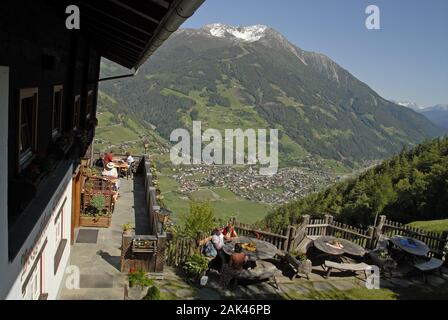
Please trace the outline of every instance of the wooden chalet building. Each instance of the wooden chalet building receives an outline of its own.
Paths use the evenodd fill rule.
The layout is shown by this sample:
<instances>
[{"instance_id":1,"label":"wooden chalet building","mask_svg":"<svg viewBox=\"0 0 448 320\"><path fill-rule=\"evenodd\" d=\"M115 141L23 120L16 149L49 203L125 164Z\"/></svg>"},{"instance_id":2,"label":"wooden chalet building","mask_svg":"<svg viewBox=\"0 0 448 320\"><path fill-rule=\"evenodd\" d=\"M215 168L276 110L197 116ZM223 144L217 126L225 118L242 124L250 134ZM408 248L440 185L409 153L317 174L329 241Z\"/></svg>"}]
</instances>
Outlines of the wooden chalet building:
<instances>
[{"instance_id":1,"label":"wooden chalet building","mask_svg":"<svg viewBox=\"0 0 448 320\"><path fill-rule=\"evenodd\" d=\"M22 0L16 1L6 0L0 2L0 236L0 299L56 299L70 256L70 250L78 220L74 213L79 212L79 175L80 159L92 154L96 122L96 106L101 56L135 71L187 19L191 16L204 0ZM65 22L70 15L66 10L71 4L79 8L80 29L68 29Z\"/></svg>"}]
</instances>

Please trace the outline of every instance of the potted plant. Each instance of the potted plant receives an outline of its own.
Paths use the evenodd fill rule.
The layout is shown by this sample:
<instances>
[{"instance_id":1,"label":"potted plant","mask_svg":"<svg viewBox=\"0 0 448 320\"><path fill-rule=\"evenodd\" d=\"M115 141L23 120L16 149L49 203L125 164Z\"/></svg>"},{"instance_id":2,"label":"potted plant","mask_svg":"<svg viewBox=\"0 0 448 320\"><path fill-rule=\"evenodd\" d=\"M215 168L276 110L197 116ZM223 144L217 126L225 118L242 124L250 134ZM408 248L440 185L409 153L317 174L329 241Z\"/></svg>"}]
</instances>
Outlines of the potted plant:
<instances>
[{"instance_id":1,"label":"potted plant","mask_svg":"<svg viewBox=\"0 0 448 320\"><path fill-rule=\"evenodd\" d=\"M130 235L134 229L134 226L129 222L127 223L122 226L123 230L123 234L126 235Z\"/></svg>"},{"instance_id":2,"label":"potted plant","mask_svg":"<svg viewBox=\"0 0 448 320\"><path fill-rule=\"evenodd\" d=\"M92 196L89 203L86 207L80 218L80 223L82 227L91 227L108 228L111 223L111 214L106 208L106 200L104 195L100 194Z\"/></svg>"},{"instance_id":3,"label":"potted plant","mask_svg":"<svg viewBox=\"0 0 448 320\"><path fill-rule=\"evenodd\" d=\"M310 275L312 271L312 261L307 258L306 254L302 254L300 255L299 255L298 259L300 263L300 266L298 272L302 274L304 274L308 277L309 273Z\"/></svg>"},{"instance_id":4,"label":"potted plant","mask_svg":"<svg viewBox=\"0 0 448 320\"><path fill-rule=\"evenodd\" d=\"M148 288L153 285L154 281L148 277L147 273L144 270L131 268L128 274L129 288L129 297L134 300L140 300L147 295Z\"/></svg>"},{"instance_id":5,"label":"potted plant","mask_svg":"<svg viewBox=\"0 0 448 320\"><path fill-rule=\"evenodd\" d=\"M208 269L208 263L209 263L208 259L204 256L200 254L195 253L187 258L184 264L183 269L187 277L192 280L196 283L199 283L201 277L205 275L205 274Z\"/></svg>"}]
</instances>

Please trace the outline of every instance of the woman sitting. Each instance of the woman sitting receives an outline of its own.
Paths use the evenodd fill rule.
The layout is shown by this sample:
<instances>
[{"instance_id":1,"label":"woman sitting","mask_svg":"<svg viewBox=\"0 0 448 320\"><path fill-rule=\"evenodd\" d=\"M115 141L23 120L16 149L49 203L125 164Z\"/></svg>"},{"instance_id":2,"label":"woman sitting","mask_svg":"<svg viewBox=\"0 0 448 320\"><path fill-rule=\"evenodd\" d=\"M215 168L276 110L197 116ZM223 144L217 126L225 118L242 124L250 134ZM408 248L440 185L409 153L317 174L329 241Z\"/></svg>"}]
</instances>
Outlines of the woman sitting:
<instances>
[{"instance_id":1,"label":"woman sitting","mask_svg":"<svg viewBox=\"0 0 448 320\"><path fill-rule=\"evenodd\" d=\"M230 220L228 224L222 231L222 233L225 239L228 240L232 238L234 238L238 237L238 236L235 230L234 223L231 221Z\"/></svg>"},{"instance_id":2,"label":"woman sitting","mask_svg":"<svg viewBox=\"0 0 448 320\"><path fill-rule=\"evenodd\" d=\"M115 196L114 194L114 199L117 200L120 183L118 172L115 166L112 162L109 162L105 167L105 168L102 173L102 176L106 177L113 182L114 182L114 188L116 192Z\"/></svg>"}]
</instances>

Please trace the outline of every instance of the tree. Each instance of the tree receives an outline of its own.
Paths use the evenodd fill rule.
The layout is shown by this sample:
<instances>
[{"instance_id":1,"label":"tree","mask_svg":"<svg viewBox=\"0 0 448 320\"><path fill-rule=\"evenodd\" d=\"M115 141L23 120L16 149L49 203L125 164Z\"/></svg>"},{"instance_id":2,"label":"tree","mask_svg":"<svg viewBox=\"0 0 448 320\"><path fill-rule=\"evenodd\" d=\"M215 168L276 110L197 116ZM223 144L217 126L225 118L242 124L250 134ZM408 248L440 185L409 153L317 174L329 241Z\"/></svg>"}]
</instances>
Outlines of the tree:
<instances>
[{"instance_id":1,"label":"tree","mask_svg":"<svg viewBox=\"0 0 448 320\"><path fill-rule=\"evenodd\" d=\"M181 230L180 234L187 237L196 238L199 232L204 232L208 233L216 226L216 222L214 214L214 211L209 202L196 202L194 201L190 203L190 209L189 213L180 215Z\"/></svg>"}]
</instances>

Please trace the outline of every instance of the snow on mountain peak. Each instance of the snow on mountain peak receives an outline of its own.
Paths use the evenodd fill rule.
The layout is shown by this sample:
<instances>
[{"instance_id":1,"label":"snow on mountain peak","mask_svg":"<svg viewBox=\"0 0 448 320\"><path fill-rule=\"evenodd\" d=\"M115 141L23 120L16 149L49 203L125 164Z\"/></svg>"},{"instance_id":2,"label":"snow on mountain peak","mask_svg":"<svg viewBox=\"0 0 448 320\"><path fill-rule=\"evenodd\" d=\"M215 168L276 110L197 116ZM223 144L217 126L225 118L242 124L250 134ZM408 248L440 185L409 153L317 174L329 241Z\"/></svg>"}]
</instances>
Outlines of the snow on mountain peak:
<instances>
[{"instance_id":1,"label":"snow on mountain peak","mask_svg":"<svg viewBox=\"0 0 448 320\"><path fill-rule=\"evenodd\" d=\"M269 28L264 25L259 25L247 26L245 27L241 26L237 27L218 23L215 24L211 24L204 26L204 29L208 31L212 36L221 38L230 36L242 41L249 42L254 42L259 40L265 35L265 31Z\"/></svg>"}]
</instances>

